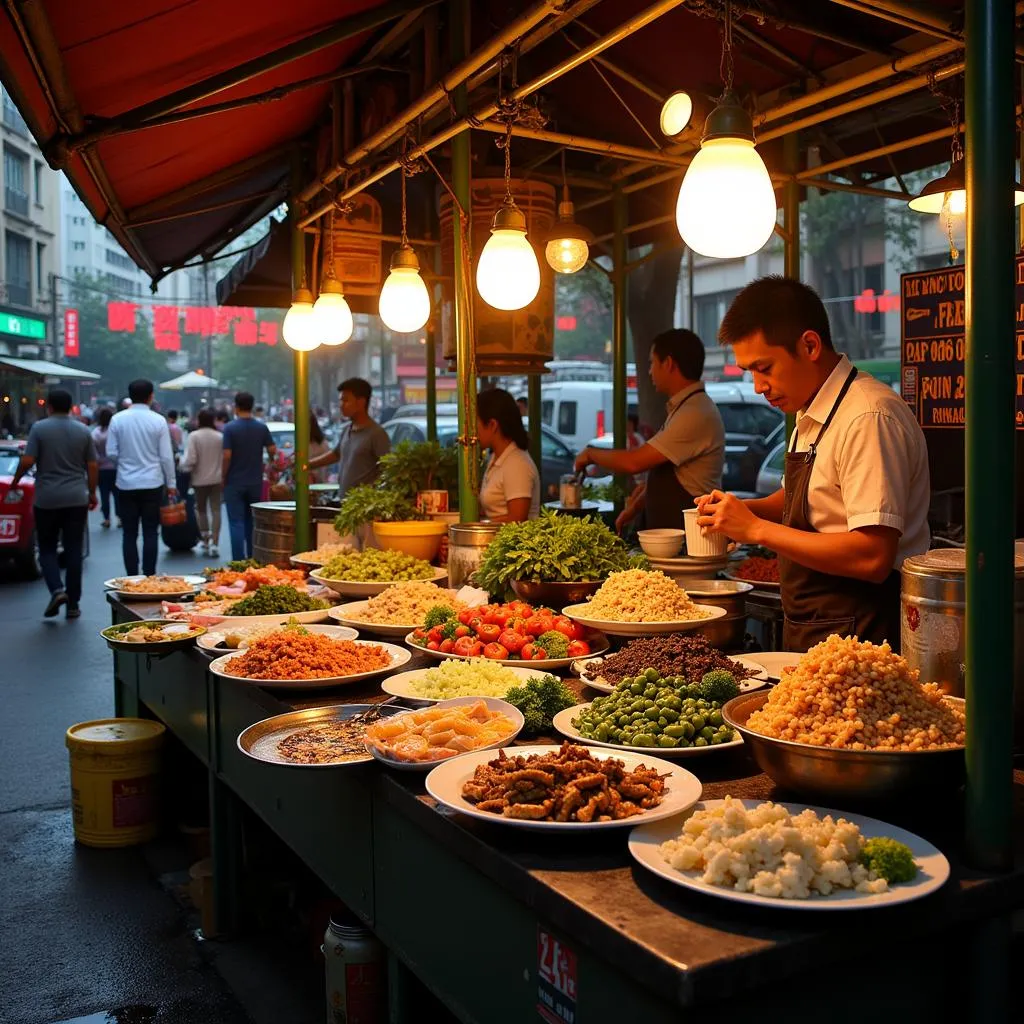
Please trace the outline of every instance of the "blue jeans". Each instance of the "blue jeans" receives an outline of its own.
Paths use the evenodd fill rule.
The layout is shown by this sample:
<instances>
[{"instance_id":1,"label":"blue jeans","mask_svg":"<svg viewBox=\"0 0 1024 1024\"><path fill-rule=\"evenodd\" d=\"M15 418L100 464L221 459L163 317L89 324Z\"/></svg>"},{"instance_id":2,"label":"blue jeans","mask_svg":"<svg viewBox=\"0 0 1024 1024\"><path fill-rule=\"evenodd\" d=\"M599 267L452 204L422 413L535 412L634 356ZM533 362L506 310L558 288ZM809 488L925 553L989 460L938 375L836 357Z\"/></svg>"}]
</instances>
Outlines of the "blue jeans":
<instances>
[{"instance_id":1,"label":"blue jeans","mask_svg":"<svg viewBox=\"0 0 1024 1024\"><path fill-rule=\"evenodd\" d=\"M40 562L44 578L51 594L65 589L70 605L77 606L81 597L82 577L83 546L87 517L87 505L51 509L46 509L36 506L34 510ZM58 542L62 538L66 567L66 588L62 581L58 558Z\"/></svg>"},{"instance_id":2,"label":"blue jeans","mask_svg":"<svg viewBox=\"0 0 1024 1024\"><path fill-rule=\"evenodd\" d=\"M118 494L116 486L116 468L100 469L98 473L98 482L100 494L100 503L101 513L104 521L110 521L111 496L112 497L115 515L119 515L118 502Z\"/></svg>"},{"instance_id":3,"label":"blue jeans","mask_svg":"<svg viewBox=\"0 0 1024 1024\"><path fill-rule=\"evenodd\" d=\"M226 506L233 560L241 560L253 557L253 520L251 506L262 499L262 483L251 485L228 484L224 488L224 502Z\"/></svg>"}]
</instances>

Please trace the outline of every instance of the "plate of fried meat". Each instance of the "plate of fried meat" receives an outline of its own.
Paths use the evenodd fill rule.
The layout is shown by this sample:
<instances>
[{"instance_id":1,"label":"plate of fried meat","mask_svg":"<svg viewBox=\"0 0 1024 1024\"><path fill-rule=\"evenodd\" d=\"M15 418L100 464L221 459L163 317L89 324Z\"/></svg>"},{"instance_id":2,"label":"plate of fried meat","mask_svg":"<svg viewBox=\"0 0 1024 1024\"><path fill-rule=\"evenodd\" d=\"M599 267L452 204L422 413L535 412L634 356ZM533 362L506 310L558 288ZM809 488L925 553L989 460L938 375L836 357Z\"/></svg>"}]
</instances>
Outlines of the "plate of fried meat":
<instances>
[{"instance_id":1,"label":"plate of fried meat","mask_svg":"<svg viewBox=\"0 0 1024 1024\"><path fill-rule=\"evenodd\" d=\"M632 826L681 814L700 800L702 785L695 775L674 763L644 754L623 751L612 757L604 756L609 751L567 742L559 745L519 746L467 753L436 766L426 778L426 790L442 806L481 820L536 831L592 830Z\"/></svg>"}]
</instances>

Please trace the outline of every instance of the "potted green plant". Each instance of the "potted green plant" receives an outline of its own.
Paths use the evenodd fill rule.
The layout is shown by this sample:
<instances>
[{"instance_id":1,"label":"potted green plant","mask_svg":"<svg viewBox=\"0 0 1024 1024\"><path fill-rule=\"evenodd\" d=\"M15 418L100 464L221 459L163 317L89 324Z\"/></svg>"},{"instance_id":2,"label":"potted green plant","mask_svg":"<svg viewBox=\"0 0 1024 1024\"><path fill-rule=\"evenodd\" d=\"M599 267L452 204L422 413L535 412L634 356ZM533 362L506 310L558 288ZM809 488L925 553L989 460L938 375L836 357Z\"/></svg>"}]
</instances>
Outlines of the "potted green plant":
<instances>
[{"instance_id":1,"label":"potted green plant","mask_svg":"<svg viewBox=\"0 0 1024 1024\"><path fill-rule=\"evenodd\" d=\"M340 536L354 535L360 537L364 545L368 543L370 530L377 547L397 550L431 562L436 556L448 527L444 524L430 521L416 506L406 491L378 485L361 485L351 489L342 502L334 522L335 529Z\"/></svg>"},{"instance_id":2,"label":"potted green plant","mask_svg":"<svg viewBox=\"0 0 1024 1024\"><path fill-rule=\"evenodd\" d=\"M380 487L407 494L422 512L433 515L450 515L456 503L458 479L457 455L454 447L444 447L436 441L418 442L403 441L381 459Z\"/></svg>"}]
</instances>

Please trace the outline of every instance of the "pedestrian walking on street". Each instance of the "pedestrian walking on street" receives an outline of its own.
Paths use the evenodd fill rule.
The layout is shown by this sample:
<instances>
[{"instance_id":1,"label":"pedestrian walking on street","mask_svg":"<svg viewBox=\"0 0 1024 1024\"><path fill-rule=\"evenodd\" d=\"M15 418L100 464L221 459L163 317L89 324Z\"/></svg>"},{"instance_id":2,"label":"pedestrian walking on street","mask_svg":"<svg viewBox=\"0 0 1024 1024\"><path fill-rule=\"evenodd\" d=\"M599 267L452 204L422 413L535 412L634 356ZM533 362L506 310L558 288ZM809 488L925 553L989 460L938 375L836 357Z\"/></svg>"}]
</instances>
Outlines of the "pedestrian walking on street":
<instances>
[{"instance_id":1,"label":"pedestrian walking on street","mask_svg":"<svg viewBox=\"0 0 1024 1024\"><path fill-rule=\"evenodd\" d=\"M214 413L208 409L201 409L198 414L198 426L188 437L185 454L181 464L182 470L191 473L197 519L202 540L202 554L219 557L218 549L221 521L223 457L223 437L215 428Z\"/></svg>"},{"instance_id":2,"label":"pedestrian walking on street","mask_svg":"<svg viewBox=\"0 0 1024 1024\"><path fill-rule=\"evenodd\" d=\"M177 496L175 470L170 433L165 419L150 408L155 385L147 379L137 379L129 385L130 406L113 416L108 430L106 454L116 462L116 480L123 531L123 556L126 575L136 575L139 571L138 535L140 524L142 529L142 573L148 576L156 573L161 506L166 492L168 499L175 500Z\"/></svg>"},{"instance_id":3,"label":"pedestrian walking on street","mask_svg":"<svg viewBox=\"0 0 1024 1024\"><path fill-rule=\"evenodd\" d=\"M71 417L72 398L69 392L59 389L50 390L47 402L48 417L32 425L25 450L11 484L12 490L31 467L36 466L34 508L40 563L51 596L44 612L45 617L54 617L65 604L67 619L77 618L80 614L83 550L88 511L97 507L96 491L98 479L97 453L88 427ZM63 544L67 582L62 581L58 557L58 542Z\"/></svg>"},{"instance_id":4,"label":"pedestrian walking on street","mask_svg":"<svg viewBox=\"0 0 1024 1024\"><path fill-rule=\"evenodd\" d=\"M229 526L233 560L242 560L252 557L253 545L253 522L251 506L261 500L263 481L263 455L264 449L272 460L276 455L276 447L267 425L253 417L254 398L249 392L238 392L235 397L235 418L226 425L223 431L222 479Z\"/></svg>"},{"instance_id":5,"label":"pedestrian walking on street","mask_svg":"<svg viewBox=\"0 0 1024 1024\"><path fill-rule=\"evenodd\" d=\"M99 480L100 507L103 518L101 524L102 528L109 528L111 524L110 520L111 498L119 528L121 524L116 485L116 467L114 461L107 454L106 448L109 425L114 414L112 409L105 407L99 410L97 416L97 426L92 429L92 438L97 452Z\"/></svg>"}]
</instances>

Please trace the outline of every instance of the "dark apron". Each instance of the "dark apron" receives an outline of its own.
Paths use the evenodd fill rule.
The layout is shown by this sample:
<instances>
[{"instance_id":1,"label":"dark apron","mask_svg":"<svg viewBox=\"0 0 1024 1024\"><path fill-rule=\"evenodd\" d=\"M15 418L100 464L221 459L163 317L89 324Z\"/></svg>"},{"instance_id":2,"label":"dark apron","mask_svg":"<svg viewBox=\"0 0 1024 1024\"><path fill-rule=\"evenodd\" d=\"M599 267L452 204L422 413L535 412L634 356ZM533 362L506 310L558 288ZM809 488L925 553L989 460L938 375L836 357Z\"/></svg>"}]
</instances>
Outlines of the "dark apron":
<instances>
[{"instance_id":1,"label":"dark apron","mask_svg":"<svg viewBox=\"0 0 1024 1024\"><path fill-rule=\"evenodd\" d=\"M785 615L783 647L787 651L804 652L834 633L841 636L856 635L861 640L879 644L887 640L896 651L900 641L900 574L894 570L882 584L819 572L780 555L778 559L781 583L782 604ZM846 395L857 373L856 367L850 373L816 440L806 452L787 451L785 459L785 500L782 523L794 529L817 533L809 522L808 493L817 447ZM796 447L797 437L794 433L792 448Z\"/></svg>"},{"instance_id":2,"label":"dark apron","mask_svg":"<svg viewBox=\"0 0 1024 1024\"><path fill-rule=\"evenodd\" d=\"M649 529L664 528L683 529L682 511L695 505L694 496L689 494L679 482L675 472L675 467L669 459L648 471L644 511L641 527ZM681 401L672 414L674 416L682 406L694 396L705 391L702 387L693 392Z\"/></svg>"}]
</instances>

